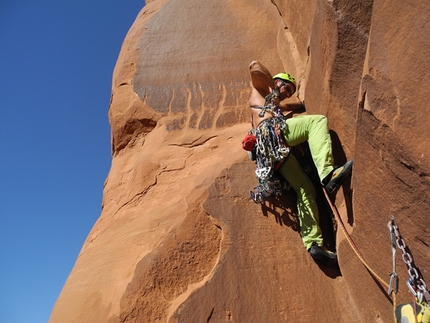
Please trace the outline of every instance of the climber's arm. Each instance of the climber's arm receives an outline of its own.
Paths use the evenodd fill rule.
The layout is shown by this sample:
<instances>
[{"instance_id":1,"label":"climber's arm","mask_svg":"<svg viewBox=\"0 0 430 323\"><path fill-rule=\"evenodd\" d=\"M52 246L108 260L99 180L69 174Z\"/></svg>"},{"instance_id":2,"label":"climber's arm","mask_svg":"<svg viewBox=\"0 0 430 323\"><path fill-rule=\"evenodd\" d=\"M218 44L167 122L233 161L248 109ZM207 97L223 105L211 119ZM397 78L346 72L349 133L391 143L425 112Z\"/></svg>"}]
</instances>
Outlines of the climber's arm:
<instances>
[{"instance_id":1,"label":"climber's arm","mask_svg":"<svg viewBox=\"0 0 430 323\"><path fill-rule=\"evenodd\" d=\"M288 99L281 101L280 104L281 111L285 112L286 111L305 112L306 110L304 104L297 99L292 102L292 99L294 98L288 98Z\"/></svg>"},{"instance_id":2,"label":"climber's arm","mask_svg":"<svg viewBox=\"0 0 430 323\"><path fill-rule=\"evenodd\" d=\"M275 83L269 71L262 64L257 61L252 61L249 66L251 76L251 80L253 88L258 91L258 92L263 98L270 94L272 90L276 88Z\"/></svg>"}]
</instances>

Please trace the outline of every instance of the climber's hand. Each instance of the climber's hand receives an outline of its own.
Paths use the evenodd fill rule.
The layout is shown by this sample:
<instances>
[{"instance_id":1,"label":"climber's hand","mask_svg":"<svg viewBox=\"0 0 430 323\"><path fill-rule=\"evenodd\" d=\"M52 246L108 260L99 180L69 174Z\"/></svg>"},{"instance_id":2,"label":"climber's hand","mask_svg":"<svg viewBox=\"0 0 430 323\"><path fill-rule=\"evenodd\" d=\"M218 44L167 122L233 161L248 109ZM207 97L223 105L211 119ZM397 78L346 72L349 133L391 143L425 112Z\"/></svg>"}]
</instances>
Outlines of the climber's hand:
<instances>
[{"instance_id":1,"label":"climber's hand","mask_svg":"<svg viewBox=\"0 0 430 323\"><path fill-rule=\"evenodd\" d=\"M281 100L280 98L280 94L279 90L275 89L273 90L272 91L272 100L273 104L277 106L279 105Z\"/></svg>"}]
</instances>

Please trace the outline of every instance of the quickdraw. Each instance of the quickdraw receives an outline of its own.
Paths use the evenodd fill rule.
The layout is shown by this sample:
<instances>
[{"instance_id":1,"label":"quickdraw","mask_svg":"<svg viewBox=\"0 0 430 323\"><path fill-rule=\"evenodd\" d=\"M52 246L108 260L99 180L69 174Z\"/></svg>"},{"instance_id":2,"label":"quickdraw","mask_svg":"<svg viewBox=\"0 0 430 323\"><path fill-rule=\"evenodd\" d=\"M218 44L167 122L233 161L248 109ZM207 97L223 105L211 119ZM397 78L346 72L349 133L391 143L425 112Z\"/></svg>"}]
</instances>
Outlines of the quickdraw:
<instances>
[{"instance_id":1,"label":"quickdraw","mask_svg":"<svg viewBox=\"0 0 430 323\"><path fill-rule=\"evenodd\" d=\"M389 226L390 232L391 243L392 255L392 262L393 268L392 272L390 276L390 280L388 290L388 295L392 295L392 293L393 293L397 294L398 290L399 282L399 278L396 271L396 238L395 233L393 227Z\"/></svg>"},{"instance_id":2,"label":"quickdraw","mask_svg":"<svg viewBox=\"0 0 430 323\"><path fill-rule=\"evenodd\" d=\"M251 190L249 191L251 199L256 203L261 203L265 201L268 197L274 195L276 198L282 195L283 191L288 189L288 184L284 181L275 175L274 175L269 179L261 183L254 188L255 192Z\"/></svg>"}]
</instances>

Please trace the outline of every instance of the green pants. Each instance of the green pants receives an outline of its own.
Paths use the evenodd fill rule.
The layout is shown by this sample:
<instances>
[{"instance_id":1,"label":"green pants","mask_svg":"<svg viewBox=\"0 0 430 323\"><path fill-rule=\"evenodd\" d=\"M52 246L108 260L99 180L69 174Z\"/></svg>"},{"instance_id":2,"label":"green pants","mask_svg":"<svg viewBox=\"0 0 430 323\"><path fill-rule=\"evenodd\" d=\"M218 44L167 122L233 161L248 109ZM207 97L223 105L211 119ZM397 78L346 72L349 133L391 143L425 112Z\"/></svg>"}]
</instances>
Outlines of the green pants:
<instances>
[{"instance_id":1,"label":"green pants","mask_svg":"<svg viewBox=\"0 0 430 323\"><path fill-rule=\"evenodd\" d=\"M326 117L321 115L305 115L292 118L286 120L287 127L284 131L284 135L287 145L294 146L302 143L308 141L313 160L321 180L330 173L333 168L333 161L331 141ZM281 175L286 179L296 192L297 196L297 206L302 239L306 249L309 249L314 242L319 246L323 246L323 240L321 230L319 226L319 214L316 202L316 194L314 186L308 177L302 170L300 165L294 156L291 153L280 169Z\"/></svg>"},{"instance_id":2,"label":"green pants","mask_svg":"<svg viewBox=\"0 0 430 323\"><path fill-rule=\"evenodd\" d=\"M318 172L321 182L333 169L333 161L331 137L330 136L326 117L322 115L304 115L291 118L286 120L287 127L284 131L284 135L287 145L292 147L302 143L308 141L309 146L313 160Z\"/></svg>"}]
</instances>

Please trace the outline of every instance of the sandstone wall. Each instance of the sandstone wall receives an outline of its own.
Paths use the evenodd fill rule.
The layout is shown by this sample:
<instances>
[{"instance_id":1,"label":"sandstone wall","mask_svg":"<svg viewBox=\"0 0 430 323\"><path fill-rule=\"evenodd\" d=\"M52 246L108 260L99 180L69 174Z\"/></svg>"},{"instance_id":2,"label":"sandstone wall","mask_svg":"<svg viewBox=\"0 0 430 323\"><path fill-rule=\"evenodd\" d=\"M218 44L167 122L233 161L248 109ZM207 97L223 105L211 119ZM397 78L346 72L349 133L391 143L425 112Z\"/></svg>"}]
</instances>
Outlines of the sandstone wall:
<instances>
[{"instance_id":1,"label":"sandstone wall","mask_svg":"<svg viewBox=\"0 0 430 323\"><path fill-rule=\"evenodd\" d=\"M393 215L424 279L428 279L430 225L428 140L430 72L429 47L430 5L424 0L407 3L399 0L337 0L318 1L220 0L215 2L152 0L143 8L126 37L114 71L109 118L112 130L112 166L104 187L102 213L89 235L53 310L50 322L310 322L393 322L391 301L356 256L340 230L332 230L332 220L320 198L322 225L327 242L338 251L339 267L328 268L314 263L301 244L292 193L261 207L248 200L248 190L256 184L253 165L239 145L249 126L248 98L249 86L248 63L258 59L273 72L284 70L293 74L300 83L297 97L305 103L308 113L327 115L332 130L336 164L355 159L352 179L337 195L336 204L351 236L373 270L388 281L392 263L387 221ZM410 302L411 297L404 283L407 278L406 268L398 254L398 270L401 280L397 302Z\"/></svg>"}]
</instances>

